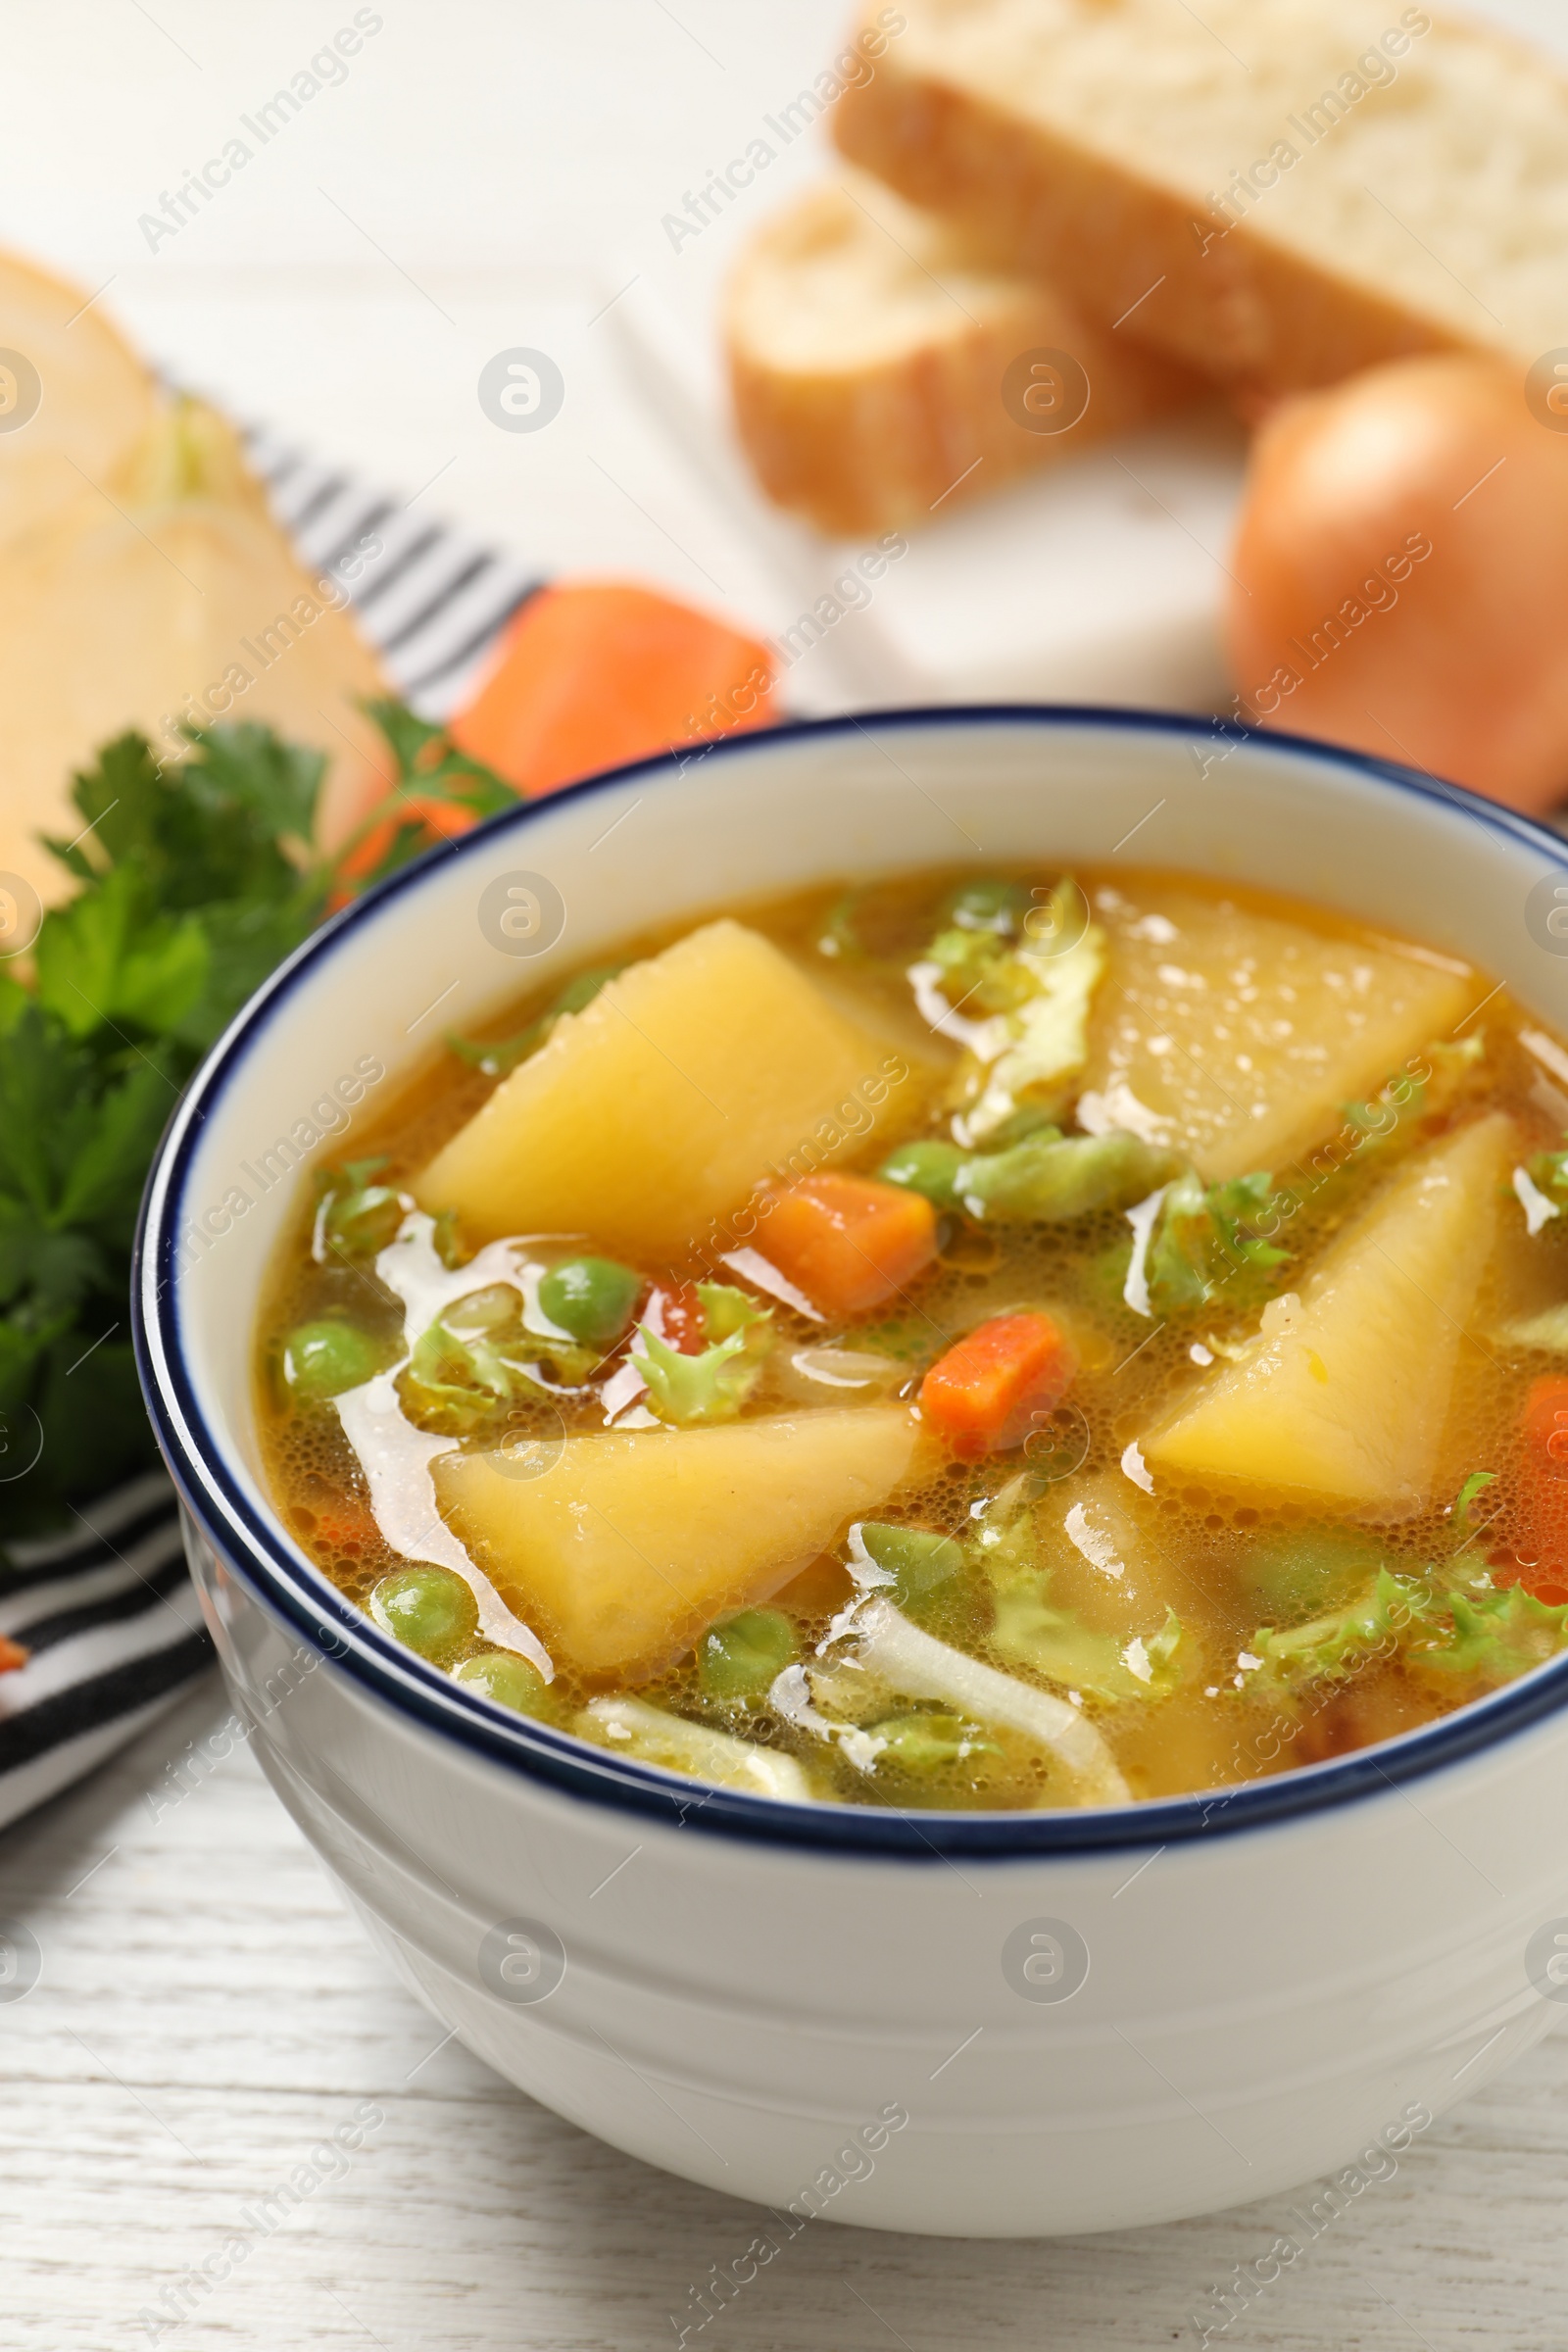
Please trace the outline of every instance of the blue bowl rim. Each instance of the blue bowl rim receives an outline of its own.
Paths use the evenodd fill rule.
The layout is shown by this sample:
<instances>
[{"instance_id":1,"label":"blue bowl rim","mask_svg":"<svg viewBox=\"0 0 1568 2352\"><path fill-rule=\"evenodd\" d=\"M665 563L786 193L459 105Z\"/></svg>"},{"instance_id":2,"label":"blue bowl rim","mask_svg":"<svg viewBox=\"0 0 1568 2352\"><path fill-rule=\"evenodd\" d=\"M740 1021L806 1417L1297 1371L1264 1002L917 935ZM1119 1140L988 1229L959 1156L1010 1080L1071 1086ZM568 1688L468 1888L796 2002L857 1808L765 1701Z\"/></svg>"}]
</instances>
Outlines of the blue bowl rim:
<instances>
[{"instance_id":1,"label":"blue bowl rim","mask_svg":"<svg viewBox=\"0 0 1568 2352\"><path fill-rule=\"evenodd\" d=\"M663 754L590 776L540 800L521 803L429 853L331 917L286 959L240 1010L196 1074L170 1122L144 1191L135 1243L131 1301L136 1363L153 1428L184 1506L224 1566L310 1646L351 1676L361 1689L479 1758L577 1797L645 1818L735 1838L869 1859L959 1862L1104 1853L1255 1831L1396 1790L1525 1731L1568 1705L1568 1655L1428 1726L1344 1757L1231 1788L1114 1807L1026 1814L919 1812L834 1804L797 1804L701 1785L608 1752L481 1699L385 1636L254 1508L230 1473L198 1406L181 1352L173 1257L184 1189L208 1112L234 1081L279 1007L350 933L443 866L573 802L668 773L673 755ZM1443 801L1568 872L1568 842L1529 818L1421 770L1235 719L1099 706L1021 703L879 709L749 731L705 745L701 760L753 756L794 741L888 730L1019 727L1048 733L1089 729L1242 746L1271 757L1305 758L1426 801ZM177 1413L172 1411L151 1358L150 1322L162 1341ZM206 1440L205 1455L188 1450L178 1420Z\"/></svg>"}]
</instances>

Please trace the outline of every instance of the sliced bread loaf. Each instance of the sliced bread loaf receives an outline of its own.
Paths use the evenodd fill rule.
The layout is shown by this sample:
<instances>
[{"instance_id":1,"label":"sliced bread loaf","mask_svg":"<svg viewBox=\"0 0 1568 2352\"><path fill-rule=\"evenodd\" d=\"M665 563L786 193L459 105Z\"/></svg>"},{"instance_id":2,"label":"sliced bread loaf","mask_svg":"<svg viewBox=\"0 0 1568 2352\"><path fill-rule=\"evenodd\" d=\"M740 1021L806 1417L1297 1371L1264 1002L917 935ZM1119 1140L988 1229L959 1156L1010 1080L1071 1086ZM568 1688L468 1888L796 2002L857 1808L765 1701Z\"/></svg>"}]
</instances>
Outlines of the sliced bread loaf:
<instances>
[{"instance_id":1,"label":"sliced bread loaf","mask_svg":"<svg viewBox=\"0 0 1568 2352\"><path fill-rule=\"evenodd\" d=\"M1320 384L1399 354L1446 348L1494 348L1526 366L1568 343L1568 82L1523 45L1396 0L1206 0L1200 11L1171 0L900 0L906 23L869 82L847 91L833 114L842 152L982 238L1002 266L1045 276L1106 319L1220 378L1275 389Z\"/></svg>"},{"instance_id":2,"label":"sliced bread loaf","mask_svg":"<svg viewBox=\"0 0 1568 2352\"><path fill-rule=\"evenodd\" d=\"M984 269L953 228L861 174L846 171L766 224L746 248L727 288L725 333L734 407L741 438L767 495L833 536L872 535L914 525L1010 478L1192 400L1200 387L1188 370L1089 321L1079 307L1037 280Z\"/></svg>"},{"instance_id":3,"label":"sliced bread loaf","mask_svg":"<svg viewBox=\"0 0 1568 2352\"><path fill-rule=\"evenodd\" d=\"M85 484L111 484L152 423L158 399L152 375L84 289L48 275L13 253L0 251L0 542L7 542L63 511L81 496Z\"/></svg>"}]
</instances>

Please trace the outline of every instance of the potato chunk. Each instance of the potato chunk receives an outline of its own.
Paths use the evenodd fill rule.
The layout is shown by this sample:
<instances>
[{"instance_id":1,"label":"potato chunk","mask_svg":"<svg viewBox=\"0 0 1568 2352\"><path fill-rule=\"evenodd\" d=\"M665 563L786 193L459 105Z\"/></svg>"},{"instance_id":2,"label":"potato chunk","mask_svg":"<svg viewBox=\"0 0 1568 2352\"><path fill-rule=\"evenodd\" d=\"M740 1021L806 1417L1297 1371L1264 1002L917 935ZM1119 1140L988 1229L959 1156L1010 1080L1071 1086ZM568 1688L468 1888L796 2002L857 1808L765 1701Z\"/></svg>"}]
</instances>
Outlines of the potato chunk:
<instances>
[{"instance_id":1,"label":"potato chunk","mask_svg":"<svg viewBox=\"0 0 1568 2352\"><path fill-rule=\"evenodd\" d=\"M1197 1396L1142 1441L1144 1458L1155 1475L1180 1473L1218 1486L1258 1487L1379 1517L1406 1516L1430 1498L1464 1333L1494 1239L1511 1125L1494 1113L1439 1142L1404 1168L1329 1249L1301 1292L1270 1302L1255 1352L1213 1373Z\"/></svg>"},{"instance_id":2,"label":"potato chunk","mask_svg":"<svg viewBox=\"0 0 1568 2352\"><path fill-rule=\"evenodd\" d=\"M745 1200L770 1171L803 1176L893 1119L912 1116L919 1085L906 1060L842 1014L762 936L727 918L708 925L612 980L582 1012L563 1018L542 1050L519 1065L424 1171L414 1189L424 1207L456 1209L469 1233L486 1240L511 1233L587 1231L601 1244L648 1261L678 1255Z\"/></svg>"},{"instance_id":3,"label":"potato chunk","mask_svg":"<svg viewBox=\"0 0 1568 2352\"><path fill-rule=\"evenodd\" d=\"M606 1431L571 1437L552 1470L530 1481L509 1476L492 1455L452 1453L432 1464L438 1501L453 1528L518 1615L536 1629L557 1660L592 1680L640 1678L668 1666L719 1614L768 1598L833 1541L843 1526L877 1509L909 1469L919 1441L918 1424L904 1408L866 1406L675 1431Z\"/></svg>"},{"instance_id":4,"label":"potato chunk","mask_svg":"<svg viewBox=\"0 0 1568 2352\"><path fill-rule=\"evenodd\" d=\"M1128 1127L1190 1156L1210 1182L1265 1167L1279 1173L1341 1125L1343 1104L1371 1095L1426 1042L1446 1037L1482 989L1474 980L1388 949L1323 935L1238 904L1162 888L1157 913L1122 892L1097 894L1096 912L1111 937L1109 968L1097 996L1087 1077L1090 1124Z\"/></svg>"}]
</instances>

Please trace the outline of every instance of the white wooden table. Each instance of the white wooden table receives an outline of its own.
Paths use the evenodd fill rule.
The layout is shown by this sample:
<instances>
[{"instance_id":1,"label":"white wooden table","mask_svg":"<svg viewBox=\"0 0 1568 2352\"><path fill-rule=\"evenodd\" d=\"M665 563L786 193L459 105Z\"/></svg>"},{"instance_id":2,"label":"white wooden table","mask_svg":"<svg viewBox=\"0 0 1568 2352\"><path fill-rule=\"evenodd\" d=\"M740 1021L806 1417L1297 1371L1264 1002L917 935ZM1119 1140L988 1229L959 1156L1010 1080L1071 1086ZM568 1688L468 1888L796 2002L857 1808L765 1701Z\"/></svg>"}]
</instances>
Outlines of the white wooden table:
<instances>
[{"instance_id":1,"label":"white wooden table","mask_svg":"<svg viewBox=\"0 0 1568 2352\"><path fill-rule=\"evenodd\" d=\"M673 256L660 220L836 47L846 0L390 0L342 87L323 90L199 219L151 253L137 220L353 17L345 0L217 11L203 0L81 0L74 7L10 12L0 233L98 286L165 366L298 438L559 566L628 567L778 627L765 566L642 415L601 305L636 272L696 320L722 257L719 232ZM6 2352L111 2352L148 2342L163 2289L250 2228L228 2277L157 2341L190 2352L274 2352L379 2344L388 2352L636 2352L673 2345L693 2288L750 2233L748 2209L640 2168L527 2102L453 2045L386 1977L242 1748L176 1803L169 1768L227 1712L215 1679L90 1783L0 1839L0 1913L28 1927L44 1956L35 1988L0 2009L0 2344ZM1308 2352L1374 2346L1534 2352L1568 2341L1568 2042L1554 2038L1423 2139L1218 2340ZM1091 2345L1116 2352L1199 2339L1189 2316L1291 2226L1284 2203L1116 2238L1036 2244L920 2241L815 2225L695 2342L709 2352ZM548 435L503 436L480 416L473 382L486 357L515 343L558 352L581 394ZM311 2186L311 2153L366 2102L383 2117L340 2175ZM1561 0L1493 0L1493 12L1563 42ZM768 173L767 203L815 169L805 140ZM256 2202L291 2180L308 2190L266 2235Z\"/></svg>"},{"instance_id":2,"label":"white wooden table","mask_svg":"<svg viewBox=\"0 0 1568 2352\"><path fill-rule=\"evenodd\" d=\"M227 1715L215 1677L117 1763L0 1844L0 1911L28 1925L43 1953L37 1985L0 2013L5 2074L0 2342L11 2352L115 2352L150 2341L143 2322L166 2287L244 2231L251 2249L162 2341L185 2352L670 2352L692 2287L751 2237L753 2209L655 2173L588 2138L499 2082L391 1983L242 1746L180 1798L169 1768ZM1564 2182L1568 2170L1568 2039L1550 2037L1516 2070L1414 2143L1396 2176L1371 2187L1219 2341L1291 2352L1544 2352L1568 2338ZM1200 2341L1191 2317L1232 2271L1298 2228L1281 2198L1203 2221L1123 2235L1041 2243L925 2240L814 2224L701 2336L704 2352L833 2352L882 2345L930 2352L1026 2346L1130 2352ZM318 2188L296 2172L365 2102L384 2119ZM302 2178L307 2191L268 2236L261 2199Z\"/></svg>"}]
</instances>

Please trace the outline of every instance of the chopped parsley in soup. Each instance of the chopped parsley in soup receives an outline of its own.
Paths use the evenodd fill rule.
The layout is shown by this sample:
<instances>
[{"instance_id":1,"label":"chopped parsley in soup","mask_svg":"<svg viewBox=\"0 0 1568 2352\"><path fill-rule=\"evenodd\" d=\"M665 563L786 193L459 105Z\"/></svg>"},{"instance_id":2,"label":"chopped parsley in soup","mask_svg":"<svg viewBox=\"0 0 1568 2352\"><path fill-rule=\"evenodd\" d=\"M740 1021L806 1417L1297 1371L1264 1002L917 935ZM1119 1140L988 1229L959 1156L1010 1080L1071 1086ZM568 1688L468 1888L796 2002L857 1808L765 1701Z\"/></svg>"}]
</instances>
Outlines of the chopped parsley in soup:
<instances>
[{"instance_id":1,"label":"chopped parsley in soup","mask_svg":"<svg viewBox=\"0 0 1568 2352\"><path fill-rule=\"evenodd\" d=\"M977 1810L1101 1805L1232 1786L1337 1756L1442 1717L1568 1646L1568 1051L1463 962L1305 906L1170 873L940 872L754 904L630 942L447 1048L353 1156L318 1169L265 1301L258 1370L267 1469L282 1517L313 1559L389 1636L479 1696L641 1762L773 1798Z\"/></svg>"}]
</instances>

